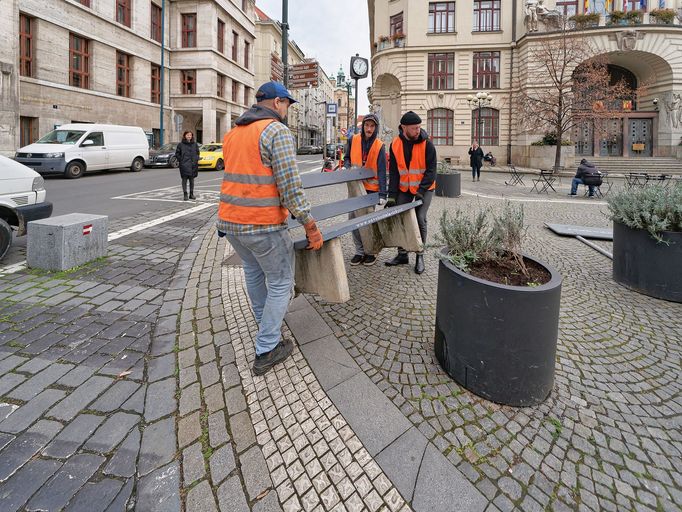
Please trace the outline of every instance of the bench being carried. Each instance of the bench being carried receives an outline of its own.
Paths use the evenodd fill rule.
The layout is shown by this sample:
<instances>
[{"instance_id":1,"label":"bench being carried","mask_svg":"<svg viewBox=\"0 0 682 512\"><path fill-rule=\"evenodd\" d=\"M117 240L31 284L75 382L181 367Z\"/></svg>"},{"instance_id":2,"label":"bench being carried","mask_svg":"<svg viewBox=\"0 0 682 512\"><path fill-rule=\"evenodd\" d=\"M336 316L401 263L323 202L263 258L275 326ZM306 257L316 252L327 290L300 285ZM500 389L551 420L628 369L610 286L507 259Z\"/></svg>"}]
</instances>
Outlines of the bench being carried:
<instances>
[{"instance_id":1,"label":"bench being carried","mask_svg":"<svg viewBox=\"0 0 682 512\"><path fill-rule=\"evenodd\" d=\"M294 247L296 251L296 289L302 292L316 294L330 302L340 303L351 299L341 244L339 237L358 228L366 254L377 255L383 247L402 247L408 251L420 252L423 248L414 208L422 204L421 200L374 211L379 202L379 193L366 194L361 181L375 176L371 169L355 168L349 170L326 173L309 173L301 176L304 189L309 189L347 183L349 198L312 207L311 212L323 234L324 245L320 251L305 251L307 243L305 235L294 236ZM341 221L330 225L320 222L344 215ZM289 218L290 230L301 226L296 219ZM345 216L353 212L355 217L347 220Z\"/></svg>"}]
</instances>

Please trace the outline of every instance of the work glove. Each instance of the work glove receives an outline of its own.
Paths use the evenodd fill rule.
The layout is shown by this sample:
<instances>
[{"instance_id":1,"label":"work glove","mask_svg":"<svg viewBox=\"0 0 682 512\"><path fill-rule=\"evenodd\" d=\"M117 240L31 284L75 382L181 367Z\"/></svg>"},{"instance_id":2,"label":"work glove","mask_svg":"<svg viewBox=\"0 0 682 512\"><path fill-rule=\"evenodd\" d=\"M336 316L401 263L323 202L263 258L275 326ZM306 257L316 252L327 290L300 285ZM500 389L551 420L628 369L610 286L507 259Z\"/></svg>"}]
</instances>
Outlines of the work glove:
<instances>
[{"instance_id":1,"label":"work glove","mask_svg":"<svg viewBox=\"0 0 682 512\"><path fill-rule=\"evenodd\" d=\"M382 197L381 199L380 197L378 204L380 205L378 206L383 206L387 203L387 199Z\"/></svg>"},{"instance_id":2,"label":"work glove","mask_svg":"<svg viewBox=\"0 0 682 512\"><path fill-rule=\"evenodd\" d=\"M423 200L423 194L419 192L418 191L415 195L415 199L418 200Z\"/></svg>"},{"instance_id":3,"label":"work glove","mask_svg":"<svg viewBox=\"0 0 682 512\"><path fill-rule=\"evenodd\" d=\"M396 201L395 198L391 197L389 197L386 201L384 208L388 208L392 207L396 205Z\"/></svg>"},{"instance_id":4,"label":"work glove","mask_svg":"<svg viewBox=\"0 0 682 512\"><path fill-rule=\"evenodd\" d=\"M319 250L323 245L323 239L322 234L318 228L314 220L312 220L307 223L304 226L305 231L308 242L306 249L311 250Z\"/></svg>"}]
</instances>

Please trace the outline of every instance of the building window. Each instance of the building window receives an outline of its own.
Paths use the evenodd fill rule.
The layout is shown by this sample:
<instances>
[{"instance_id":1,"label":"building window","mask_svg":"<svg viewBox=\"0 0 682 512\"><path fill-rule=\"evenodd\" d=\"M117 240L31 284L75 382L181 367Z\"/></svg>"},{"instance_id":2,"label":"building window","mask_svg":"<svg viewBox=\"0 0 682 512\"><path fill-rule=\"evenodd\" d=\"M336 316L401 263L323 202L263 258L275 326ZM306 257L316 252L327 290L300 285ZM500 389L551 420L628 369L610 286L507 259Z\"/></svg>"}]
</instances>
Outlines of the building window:
<instances>
[{"instance_id":1,"label":"building window","mask_svg":"<svg viewBox=\"0 0 682 512\"><path fill-rule=\"evenodd\" d=\"M556 9L563 15L569 17L578 14L578 0L558 0L556 4Z\"/></svg>"},{"instance_id":2,"label":"building window","mask_svg":"<svg viewBox=\"0 0 682 512\"><path fill-rule=\"evenodd\" d=\"M69 49L70 59L69 69L70 81L71 86L89 89L89 41L86 39L74 34L70 34L70 45Z\"/></svg>"},{"instance_id":3,"label":"building window","mask_svg":"<svg viewBox=\"0 0 682 512\"><path fill-rule=\"evenodd\" d=\"M38 118L21 116L20 119L20 148L30 144L34 142L38 139Z\"/></svg>"},{"instance_id":4,"label":"building window","mask_svg":"<svg viewBox=\"0 0 682 512\"><path fill-rule=\"evenodd\" d=\"M33 55L34 51L33 46L33 19L21 13L19 18L20 26L19 30L20 40L20 76L33 77Z\"/></svg>"},{"instance_id":5,"label":"building window","mask_svg":"<svg viewBox=\"0 0 682 512\"><path fill-rule=\"evenodd\" d=\"M495 89L500 87L500 52L474 52L473 65L473 74L472 87L475 89Z\"/></svg>"},{"instance_id":6,"label":"building window","mask_svg":"<svg viewBox=\"0 0 682 512\"><path fill-rule=\"evenodd\" d=\"M216 93L218 97L224 97L225 89L225 76L218 73L217 78L217 89Z\"/></svg>"},{"instance_id":7,"label":"building window","mask_svg":"<svg viewBox=\"0 0 682 512\"><path fill-rule=\"evenodd\" d=\"M434 145L453 145L453 120L454 118L453 111L449 109L438 108L427 111L427 126L428 132Z\"/></svg>"},{"instance_id":8,"label":"building window","mask_svg":"<svg viewBox=\"0 0 682 512\"><path fill-rule=\"evenodd\" d=\"M242 9L245 13L247 11L248 5L248 0L242 0Z\"/></svg>"},{"instance_id":9,"label":"building window","mask_svg":"<svg viewBox=\"0 0 682 512\"><path fill-rule=\"evenodd\" d=\"M131 0L116 0L116 20L117 22L129 27L131 26Z\"/></svg>"},{"instance_id":10,"label":"building window","mask_svg":"<svg viewBox=\"0 0 682 512\"><path fill-rule=\"evenodd\" d=\"M244 67L248 69L249 65L250 42L245 42L244 45Z\"/></svg>"},{"instance_id":11,"label":"building window","mask_svg":"<svg viewBox=\"0 0 682 512\"><path fill-rule=\"evenodd\" d=\"M500 0L474 0L474 15L473 32L497 31L500 30Z\"/></svg>"},{"instance_id":12,"label":"building window","mask_svg":"<svg viewBox=\"0 0 682 512\"><path fill-rule=\"evenodd\" d=\"M450 33L455 32L455 2L429 2L428 29L428 33Z\"/></svg>"},{"instance_id":13,"label":"building window","mask_svg":"<svg viewBox=\"0 0 682 512\"><path fill-rule=\"evenodd\" d=\"M91 6L90 1L91 0L78 0L81 4L87 7L89 7Z\"/></svg>"},{"instance_id":14,"label":"building window","mask_svg":"<svg viewBox=\"0 0 682 512\"><path fill-rule=\"evenodd\" d=\"M450 90L454 89L454 53L430 53L428 56L428 90Z\"/></svg>"},{"instance_id":15,"label":"building window","mask_svg":"<svg viewBox=\"0 0 682 512\"><path fill-rule=\"evenodd\" d=\"M182 70L182 94L196 94L196 70Z\"/></svg>"},{"instance_id":16,"label":"building window","mask_svg":"<svg viewBox=\"0 0 682 512\"><path fill-rule=\"evenodd\" d=\"M130 55L117 51L116 58L116 94L119 96L130 97Z\"/></svg>"},{"instance_id":17,"label":"building window","mask_svg":"<svg viewBox=\"0 0 682 512\"><path fill-rule=\"evenodd\" d=\"M159 6L152 2L151 5L151 38L158 42L162 42L162 8Z\"/></svg>"},{"instance_id":18,"label":"building window","mask_svg":"<svg viewBox=\"0 0 682 512\"><path fill-rule=\"evenodd\" d=\"M182 14L182 47L187 48L192 47L196 47L196 14Z\"/></svg>"},{"instance_id":19,"label":"building window","mask_svg":"<svg viewBox=\"0 0 682 512\"><path fill-rule=\"evenodd\" d=\"M160 104L161 102L160 88L161 80L161 67L155 64L151 64L151 102Z\"/></svg>"},{"instance_id":20,"label":"building window","mask_svg":"<svg viewBox=\"0 0 682 512\"><path fill-rule=\"evenodd\" d=\"M244 87L244 103L247 107L249 105L250 97L250 91L249 87L245 86Z\"/></svg>"},{"instance_id":21,"label":"building window","mask_svg":"<svg viewBox=\"0 0 682 512\"><path fill-rule=\"evenodd\" d=\"M238 82L234 80L232 82L231 98L232 102L237 102L238 92Z\"/></svg>"},{"instance_id":22,"label":"building window","mask_svg":"<svg viewBox=\"0 0 682 512\"><path fill-rule=\"evenodd\" d=\"M221 20L217 20L217 48L219 53L224 53L224 45L225 27L225 23Z\"/></svg>"},{"instance_id":23,"label":"building window","mask_svg":"<svg viewBox=\"0 0 682 512\"><path fill-rule=\"evenodd\" d=\"M480 146L499 146L499 111L491 108L483 108L472 111L472 140L478 140ZM479 114L480 116L480 131L479 128Z\"/></svg>"},{"instance_id":24,"label":"building window","mask_svg":"<svg viewBox=\"0 0 682 512\"><path fill-rule=\"evenodd\" d=\"M629 11L642 10L646 10L646 1L644 4L639 0L624 0L623 3L623 11L627 12ZM639 6L644 5L644 8Z\"/></svg>"},{"instance_id":25,"label":"building window","mask_svg":"<svg viewBox=\"0 0 682 512\"><path fill-rule=\"evenodd\" d=\"M404 34L403 27L403 13L402 12L390 17L390 35L400 34Z\"/></svg>"},{"instance_id":26,"label":"building window","mask_svg":"<svg viewBox=\"0 0 682 512\"><path fill-rule=\"evenodd\" d=\"M232 34L233 38L232 47L232 60L236 62L238 57L238 46L239 38L238 33L233 31Z\"/></svg>"}]
</instances>

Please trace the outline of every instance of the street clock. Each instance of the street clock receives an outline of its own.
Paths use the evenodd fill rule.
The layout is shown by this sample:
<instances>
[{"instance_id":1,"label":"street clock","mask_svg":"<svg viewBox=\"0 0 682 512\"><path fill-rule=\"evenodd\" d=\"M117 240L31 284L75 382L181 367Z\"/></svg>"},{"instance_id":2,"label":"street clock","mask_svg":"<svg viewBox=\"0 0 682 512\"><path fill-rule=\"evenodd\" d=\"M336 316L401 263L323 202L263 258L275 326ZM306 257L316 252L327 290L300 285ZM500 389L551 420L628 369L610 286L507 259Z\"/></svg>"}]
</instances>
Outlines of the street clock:
<instances>
[{"instance_id":1,"label":"street clock","mask_svg":"<svg viewBox=\"0 0 682 512\"><path fill-rule=\"evenodd\" d=\"M351 57L350 72L350 77L353 79L359 79L367 77L368 73L368 60L361 57L355 56Z\"/></svg>"}]
</instances>

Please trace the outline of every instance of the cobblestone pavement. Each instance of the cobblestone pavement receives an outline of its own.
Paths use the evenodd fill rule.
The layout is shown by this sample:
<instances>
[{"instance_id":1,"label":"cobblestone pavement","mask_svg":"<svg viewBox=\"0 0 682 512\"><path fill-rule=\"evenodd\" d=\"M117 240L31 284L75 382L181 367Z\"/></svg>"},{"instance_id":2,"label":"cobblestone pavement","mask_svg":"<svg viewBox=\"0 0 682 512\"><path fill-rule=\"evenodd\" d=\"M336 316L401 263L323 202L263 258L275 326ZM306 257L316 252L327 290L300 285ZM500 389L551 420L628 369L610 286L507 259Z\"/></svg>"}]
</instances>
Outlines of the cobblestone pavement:
<instances>
[{"instance_id":1,"label":"cobblestone pavement","mask_svg":"<svg viewBox=\"0 0 682 512\"><path fill-rule=\"evenodd\" d=\"M299 347L292 358L264 377L252 377L254 321L244 292L243 273L224 241L215 237L212 225L213 207L123 237L110 244L108 257L71 272L49 274L30 270L0 277L0 510L168 511L371 510L410 510L411 496L402 496L320 381ZM530 230L529 252L554 265L564 276L556 385L551 397L540 407L515 409L480 400L451 382L434 362L433 347L437 261L429 256L426 273L417 277L410 268L387 268L381 264L394 254L385 250L374 267L348 267L352 300L337 306L306 297L361 370L400 411L487 499L487 510L679 510L682 506L682 463L680 345L680 306L632 293L611 281L609 260L577 241L555 237L541 226L546 221L606 227L602 202L532 195L503 185L504 175L483 175L482 183L463 183L466 194L458 199L435 198L429 217L432 234L442 208L501 205L501 193L525 201ZM112 225L116 231L140 222L139 216ZM342 243L349 259L353 246L349 237ZM283 326L284 336L302 343L287 326ZM313 202L329 198L313 190ZM212 201L215 195L207 191L203 200Z\"/></svg>"}]
</instances>

